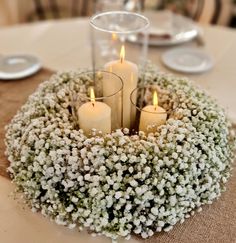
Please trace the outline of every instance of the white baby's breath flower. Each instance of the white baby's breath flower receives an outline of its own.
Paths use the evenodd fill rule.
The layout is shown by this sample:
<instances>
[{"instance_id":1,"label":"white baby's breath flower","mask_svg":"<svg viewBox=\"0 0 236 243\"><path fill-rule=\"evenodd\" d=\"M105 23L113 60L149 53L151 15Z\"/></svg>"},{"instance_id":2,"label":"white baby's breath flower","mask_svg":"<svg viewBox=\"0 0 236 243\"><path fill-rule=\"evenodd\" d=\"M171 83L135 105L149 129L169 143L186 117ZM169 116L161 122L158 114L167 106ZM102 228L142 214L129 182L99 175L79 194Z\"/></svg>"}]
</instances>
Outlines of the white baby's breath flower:
<instances>
[{"instance_id":1,"label":"white baby's breath flower","mask_svg":"<svg viewBox=\"0 0 236 243\"><path fill-rule=\"evenodd\" d=\"M186 79L160 73L154 68L149 66L145 73L141 74L139 81L141 85L158 85L162 92L159 96L161 106L167 110L168 118L165 124L157 128L155 133L146 134L142 131L131 136L127 128L117 130L109 134L103 135L95 130L92 131L93 136L88 138L78 126L77 118L73 116L75 100L78 94L86 94L86 90L94 83L89 76L80 71L62 72L52 76L50 80L41 84L35 93L31 95L7 127L6 136L7 153L10 163L9 171L18 189L22 191L34 211L40 211L43 215L48 216L60 224L73 228L77 226L80 231L87 226L91 232L109 237L115 242L120 235L129 238L132 233L139 234L144 238L152 236L155 231L169 231L178 221L182 222L187 218L193 215L195 207L200 212L202 205L211 203L221 195L230 176L231 163L234 156L234 135L222 109L216 104L214 100Z\"/></svg>"}]
</instances>

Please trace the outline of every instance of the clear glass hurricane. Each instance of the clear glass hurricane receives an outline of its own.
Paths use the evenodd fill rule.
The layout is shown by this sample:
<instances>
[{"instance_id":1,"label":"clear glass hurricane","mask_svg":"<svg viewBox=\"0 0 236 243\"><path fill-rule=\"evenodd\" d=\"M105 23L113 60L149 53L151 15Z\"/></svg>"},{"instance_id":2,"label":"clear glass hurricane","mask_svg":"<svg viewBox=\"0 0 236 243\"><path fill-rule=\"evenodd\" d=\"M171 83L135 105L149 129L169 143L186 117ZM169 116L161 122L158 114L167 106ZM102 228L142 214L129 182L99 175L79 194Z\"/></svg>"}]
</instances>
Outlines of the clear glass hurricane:
<instances>
[{"instance_id":1,"label":"clear glass hurricane","mask_svg":"<svg viewBox=\"0 0 236 243\"><path fill-rule=\"evenodd\" d=\"M122 127L123 103L122 95L123 89L123 82L121 78L115 74L111 72L103 71L86 71L88 72L81 73L80 76L85 81L84 92L74 94L75 99L74 102L74 112L76 119L78 127L83 130L86 135L91 136L92 134L92 130L94 129L103 134L112 132Z\"/></svg>"},{"instance_id":2,"label":"clear glass hurricane","mask_svg":"<svg viewBox=\"0 0 236 243\"><path fill-rule=\"evenodd\" d=\"M147 54L148 38L147 31L149 24L149 20L144 16L138 13L129 12L125 11L111 11L99 13L91 17L90 22L91 26L92 54L92 61L94 69L102 69L107 62L114 60L119 59L122 46L126 47L125 48L125 59L133 62L138 65L144 66L146 62L147 58Z\"/></svg>"},{"instance_id":3,"label":"clear glass hurricane","mask_svg":"<svg viewBox=\"0 0 236 243\"><path fill-rule=\"evenodd\" d=\"M142 85L133 90L130 96L131 106L131 129L133 133L140 131L143 131L147 133L154 132L156 131L158 127L165 124L167 119L173 116L179 104L179 100L177 94L172 90L164 89L157 85L153 84L154 85L148 85L144 86Z\"/></svg>"}]
</instances>

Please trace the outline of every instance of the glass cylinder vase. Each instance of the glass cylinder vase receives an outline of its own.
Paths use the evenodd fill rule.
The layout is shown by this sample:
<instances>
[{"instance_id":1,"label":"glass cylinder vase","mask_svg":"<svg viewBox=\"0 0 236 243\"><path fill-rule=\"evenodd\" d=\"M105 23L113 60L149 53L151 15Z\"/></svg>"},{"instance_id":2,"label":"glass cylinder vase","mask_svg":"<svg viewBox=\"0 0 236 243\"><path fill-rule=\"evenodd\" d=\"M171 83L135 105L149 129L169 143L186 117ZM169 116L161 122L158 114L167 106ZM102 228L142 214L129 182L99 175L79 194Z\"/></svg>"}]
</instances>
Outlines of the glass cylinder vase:
<instances>
[{"instance_id":1,"label":"glass cylinder vase","mask_svg":"<svg viewBox=\"0 0 236 243\"><path fill-rule=\"evenodd\" d=\"M133 89L137 87L139 73L145 68L147 53L147 27L149 26L149 22L147 18L139 14L123 11L111 11L109 12L104 12L93 16L90 21L91 25L92 41L92 59L93 69L105 70L116 74L122 78L124 86L123 93L123 127L130 128L130 112L131 110L130 95Z\"/></svg>"},{"instance_id":2,"label":"glass cylinder vase","mask_svg":"<svg viewBox=\"0 0 236 243\"><path fill-rule=\"evenodd\" d=\"M97 70L103 68L105 64L109 61L120 59L122 45L125 49L125 59L133 62L138 65L142 65L146 62L147 56L148 36L147 29L149 25L149 20L144 16L140 14L132 12L122 11L110 11L106 12L99 13L91 17L90 22L91 28L92 54L93 68Z\"/></svg>"},{"instance_id":3,"label":"glass cylinder vase","mask_svg":"<svg viewBox=\"0 0 236 243\"><path fill-rule=\"evenodd\" d=\"M159 126L166 124L167 119L170 118L178 106L178 98L175 92L169 90L163 89L156 85L148 85L146 86L140 86L133 90L130 96L131 104L132 104L131 111L131 128L133 133L140 131L147 133L145 134L151 133L155 133L155 132Z\"/></svg>"},{"instance_id":4,"label":"glass cylinder vase","mask_svg":"<svg viewBox=\"0 0 236 243\"><path fill-rule=\"evenodd\" d=\"M106 134L111 132L117 129L122 128L122 123L123 107L122 102L123 82L121 78L115 74L110 72L102 71L91 71L80 74L86 84L84 92L77 94L75 105L76 107L77 122L80 128L84 131L85 135L90 136L94 134Z\"/></svg>"}]
</instances>

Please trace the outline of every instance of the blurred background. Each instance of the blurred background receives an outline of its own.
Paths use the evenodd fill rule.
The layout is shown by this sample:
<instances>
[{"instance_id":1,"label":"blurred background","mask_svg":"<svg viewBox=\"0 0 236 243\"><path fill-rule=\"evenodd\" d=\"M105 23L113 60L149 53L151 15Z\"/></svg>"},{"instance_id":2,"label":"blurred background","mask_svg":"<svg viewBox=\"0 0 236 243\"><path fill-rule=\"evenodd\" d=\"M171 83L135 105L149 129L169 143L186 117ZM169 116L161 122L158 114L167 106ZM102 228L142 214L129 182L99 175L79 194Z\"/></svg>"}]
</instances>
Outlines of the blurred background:
<instances>
[{"instance_id":1,"label":"blurred background","mask_svg":"<svg viewBox=\"0 0 236 243\"><path fill-rule=\"evenodd\" d=\"M14 25L22 23L41 21L51 19L69 18L90 16L96 12L110 10L123 10L139 12L151 10L155 11L167 9L179 14L187 16L200 23L205 24L222 25L236 28L236 0L0 0L0 28L5 26Z\"/></svg>"}]
</instances>

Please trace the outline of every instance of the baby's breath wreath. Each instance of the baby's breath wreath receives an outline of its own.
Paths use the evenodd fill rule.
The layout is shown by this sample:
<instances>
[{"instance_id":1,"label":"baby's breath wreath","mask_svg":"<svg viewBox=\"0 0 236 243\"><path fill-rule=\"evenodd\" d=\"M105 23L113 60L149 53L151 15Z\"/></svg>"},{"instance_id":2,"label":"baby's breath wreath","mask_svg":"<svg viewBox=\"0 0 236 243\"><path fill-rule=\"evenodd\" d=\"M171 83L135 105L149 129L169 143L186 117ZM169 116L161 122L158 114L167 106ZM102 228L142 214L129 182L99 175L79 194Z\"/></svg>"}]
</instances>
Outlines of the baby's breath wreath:
<instances>
[{"instance_id":1,"label":"baby's breath wreath","mask_svg":"<svg viewBox=\"0 0 236 243\"><path fill-rule=\"evenodd\" d=\"M58 73L40 85L36 92L30 96L26 103L15 116L7 128L6 137L7 153L10 163L9 171L19 191L23 192L26 200L34 211L38 211L54 220L59 224L72 228L77 227L81 230L85 227L96 234L102 234L115 240L120 236L129 238L131 234L138 234L145 238L152 236L154 232L169 231L178 222L182 222L205 204L211 204L213 200L218 198L225 189L225 184L230 176L231 163L233 159L234 139L230 125L225 116L224 112L211 97L194 86L191 82L184 78L178 78L158 72L155 67L149 67L139 82L143 84L156 84L160 87L178 96L178 107L170 114L166 124L159 127L155 134L146 135L141 132L135 135L129 135L128 129L118 130L108 135L87 137L78 128L74 118L73 109L73 92L85 92L89 79L79 71L74 72ZM165 104L167 109L176 102L173 95L171 102Z\"/></svg>"}]
</instances>

